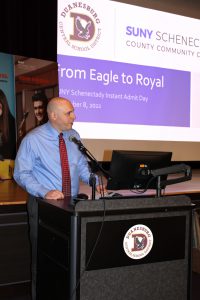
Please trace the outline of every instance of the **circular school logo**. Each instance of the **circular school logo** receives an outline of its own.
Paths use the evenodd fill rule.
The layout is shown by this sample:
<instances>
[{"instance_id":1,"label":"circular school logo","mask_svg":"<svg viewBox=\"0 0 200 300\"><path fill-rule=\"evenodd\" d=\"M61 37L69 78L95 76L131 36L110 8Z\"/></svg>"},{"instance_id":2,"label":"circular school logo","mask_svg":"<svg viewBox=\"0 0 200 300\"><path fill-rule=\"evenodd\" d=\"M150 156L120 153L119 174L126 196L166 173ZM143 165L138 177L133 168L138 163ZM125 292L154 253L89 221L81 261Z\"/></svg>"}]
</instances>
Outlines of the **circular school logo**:
<instances>
[{"instance_id":1,"label":"circular school logo","mask_svg":"<svg viewBox=\"0 0 200 300\"><path fill-rule=\"evenodd\" d=\"M63 39L68 46L75 50L80 51L87 51L95 47L99 41L101 36L101 22L97 12L96 12L94 8L87 4L80 1L81 2L72 2L64 6L59 13L58 17L59 19L58 24L58 28Z\"/></svg>"},{"instance_id":2,"label":"circular school logo","mask_svg":"<svg viewBox=\"0 0 200 300\"><path fill-rule=\"evenodd\" d=\"M141 224L137 224L130 228L126 233L124 237L123 245L125 253L131 258L134 259L141 259L145 257L151 250L153 245L153 235L150 229L146 226Z\"/></svg>"}]
</instances>

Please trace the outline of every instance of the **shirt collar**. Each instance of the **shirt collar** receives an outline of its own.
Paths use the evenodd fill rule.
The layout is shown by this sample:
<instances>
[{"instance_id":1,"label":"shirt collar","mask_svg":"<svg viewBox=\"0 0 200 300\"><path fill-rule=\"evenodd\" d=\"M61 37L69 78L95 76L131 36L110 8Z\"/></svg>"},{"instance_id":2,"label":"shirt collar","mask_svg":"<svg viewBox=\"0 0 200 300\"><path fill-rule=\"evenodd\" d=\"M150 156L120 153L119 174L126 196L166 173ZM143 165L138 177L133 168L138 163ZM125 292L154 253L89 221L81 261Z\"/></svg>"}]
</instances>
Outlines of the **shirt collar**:
<instances>
[{"instance_id":1,"label":"shirt collar","mask_svg":"<svg viewBox=\"0 0 200 300\"><path fill-rule=\"evenodd\" d=\"M50 133L54 138L58 138L59 134L59 132L53 127L49 121L46 123L47 127L47 128ZM75 131L72 129L68 131L63 131L63 137L66 138L67 138Z\"/></svg>"}]
</instances>

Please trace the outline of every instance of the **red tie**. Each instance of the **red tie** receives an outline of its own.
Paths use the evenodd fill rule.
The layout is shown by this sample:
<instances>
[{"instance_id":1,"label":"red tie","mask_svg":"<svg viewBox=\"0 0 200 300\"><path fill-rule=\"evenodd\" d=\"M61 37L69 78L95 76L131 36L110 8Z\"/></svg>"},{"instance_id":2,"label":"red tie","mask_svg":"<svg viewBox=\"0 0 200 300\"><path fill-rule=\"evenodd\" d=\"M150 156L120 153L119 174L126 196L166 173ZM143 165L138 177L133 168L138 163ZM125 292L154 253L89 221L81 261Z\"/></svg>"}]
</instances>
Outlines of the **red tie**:
<instances>
[{"instance_id":1,"label":"red tie","mask_svg":"<svg viewBox=\"0 0 200 300\"><path fill-rule=\"evenodd\" d=\"M60 133L59 136L59 145L60 155L62 174L62 191L65 197L70 196L71 196L71 183L69 166L68 159L67 151L65 142L63 138L63 133Z\"/></svg>"}]
</instances>

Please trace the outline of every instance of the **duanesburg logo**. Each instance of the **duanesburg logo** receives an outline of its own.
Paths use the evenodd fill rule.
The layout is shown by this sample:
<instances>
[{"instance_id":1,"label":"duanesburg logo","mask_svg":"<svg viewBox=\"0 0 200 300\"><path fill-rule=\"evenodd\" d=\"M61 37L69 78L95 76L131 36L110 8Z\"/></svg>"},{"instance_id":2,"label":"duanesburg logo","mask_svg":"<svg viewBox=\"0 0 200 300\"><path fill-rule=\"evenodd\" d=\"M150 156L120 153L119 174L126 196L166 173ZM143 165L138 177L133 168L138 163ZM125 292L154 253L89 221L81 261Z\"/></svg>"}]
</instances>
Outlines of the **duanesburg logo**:
<instances>
[{"instance_id":1,"label":"duanesburg logo","mask_svg":"<svg viewBox=\"0 0 200 300\"><path fill-rule=\"evenodd\" d=\"M151 251L153 244L153 235L150 229L146 226L141 224L137 224L130 228L126 233L124 237L123 245L125 253L131 258L134 259L140 259L144 257Z\"/></svg>"},{"instance_id":2,"label":"duanesburg logo","mask_svg":"<svg viewBox=\"0 0 200 300\"><path fill-rule=\"evenodd\" d=\"M81 2L73 2L65 6L59 14L59 22L58 24L61 35L66 44L73 49L79 51L87 51L95 47L100 39L101 35L101 29L100 25L101 23L98 15L96 11L89 5L85 3Z\"/></svg>"}]
</instances>

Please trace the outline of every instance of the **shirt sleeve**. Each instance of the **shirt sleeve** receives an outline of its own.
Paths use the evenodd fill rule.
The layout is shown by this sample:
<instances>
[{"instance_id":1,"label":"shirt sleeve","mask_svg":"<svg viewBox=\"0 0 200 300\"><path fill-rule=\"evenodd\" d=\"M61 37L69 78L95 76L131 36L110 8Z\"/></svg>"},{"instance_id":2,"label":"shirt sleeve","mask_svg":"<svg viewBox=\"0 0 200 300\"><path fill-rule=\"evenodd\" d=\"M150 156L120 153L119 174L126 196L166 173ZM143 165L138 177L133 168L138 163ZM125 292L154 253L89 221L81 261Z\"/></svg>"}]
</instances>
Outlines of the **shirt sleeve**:
<instances>
[{"instance_id":1,"label":"shirt sleeve","mask_svg":"<svg viewBox=\"0 0 200 300\"><path fill-rule=\"evenodd\" d=\"M37 180L33 174L32 170L36 159L34 150L31 142L27 135L23 140L18 151L15 161L14 176L15 181L24 189L30 194L37 197L44 197L48 191L41 183L37 181Z\"/></svg>"}]
</instances>

